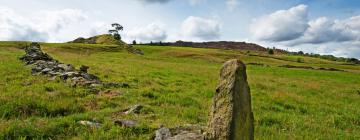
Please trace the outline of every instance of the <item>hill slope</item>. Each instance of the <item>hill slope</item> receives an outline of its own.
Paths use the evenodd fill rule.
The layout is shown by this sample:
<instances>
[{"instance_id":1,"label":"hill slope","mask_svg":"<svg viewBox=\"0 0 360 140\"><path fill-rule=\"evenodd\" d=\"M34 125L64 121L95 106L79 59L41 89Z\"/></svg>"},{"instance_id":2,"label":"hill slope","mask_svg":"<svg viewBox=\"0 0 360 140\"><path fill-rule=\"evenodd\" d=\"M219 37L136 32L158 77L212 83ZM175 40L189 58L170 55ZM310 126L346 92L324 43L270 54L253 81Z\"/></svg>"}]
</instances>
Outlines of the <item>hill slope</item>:
<instances>
[{"instance_id":1,"label":"hill slope","mask_svg":"<svg viewBox=\"0 0 360 140\"><path fill-rule=\"evenodd\" d=\"M268 55L262 52L250 51L252 52L214 49L150 46L134 46L144 51L146 55L135 55L127 53L124 49L116 49L115 45L71 44L54 44L42 43L42 49L57 60L78 67L82 65L90 66L89 73L98 75L105 82L124 82L130 84L129 88L112 88L100 93L95 93L85 88L74 88L58 79L53 80L49 77L39 76L32 76L30 67L25 66L18 58L24 54L24 50L18 48L28 42L0 42L0 110L0 139L32 138L40 139L148 139L152 134L153 130L162 125L170 127L186 124L195 124L206 125L212 97L218 81L220 66L227 60L233 58L239 58L247 64L249 82L252 94L253 108L255 120L255 139L360 139L360 121L360 101L360 66L308 57L287 55ZM334 71L303 69L292 69L281 67L282 65L305 66L317 68L337 68L345 71ZM133 128L122 127L114 124L114 120L136 120L139 124ZM140 104L145 107L137 114L125 114L121 112L136 104ZM92 127L80 125L78 121L87 121L99 123L101 127ZM298 58L303 59L301 63L296 62Z\"/></svg>"},{"instance_id":2,"label":"hill slope","mask_svg":"<svg viewBox=\"0 0 360 140\"><path fill-rule=\"evenodd\" d=\"M99 35L88 38L81 38L83 37L78 38L73 41L68 42L71 43L76 43L91 44L95 44L112 45L125 45L126 43L120 40L120 41L115 39L112 35L108 34L102 34L104 35Z\"/></svg>"}]
</instances>

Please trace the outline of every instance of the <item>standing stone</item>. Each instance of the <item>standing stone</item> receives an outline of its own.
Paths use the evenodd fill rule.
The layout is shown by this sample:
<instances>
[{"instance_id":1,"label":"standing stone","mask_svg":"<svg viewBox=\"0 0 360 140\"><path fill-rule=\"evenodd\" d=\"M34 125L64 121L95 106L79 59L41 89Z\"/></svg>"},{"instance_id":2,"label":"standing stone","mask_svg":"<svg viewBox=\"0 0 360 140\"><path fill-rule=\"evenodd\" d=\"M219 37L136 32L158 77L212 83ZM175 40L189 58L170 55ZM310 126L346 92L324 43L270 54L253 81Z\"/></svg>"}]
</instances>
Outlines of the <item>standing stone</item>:
<instances>
[{"instance_id":1,"label":"standing stone","mask_svg":"<svg viewBox=\"0 0 360 140\"><path fill-rule=\"evenodd\" d=\"M229 61L224 64L221 70L220 77L220 82L217 88L213 101L212 109L210 115L210 120L208 126L208 130L207 134L206 139L215 140L254 140L254 126L253 122L254 120L251 105L251 98L250 91L247 80L246 69L245 65L239 60L234 60Z\"/></svg>"}]
</instances>

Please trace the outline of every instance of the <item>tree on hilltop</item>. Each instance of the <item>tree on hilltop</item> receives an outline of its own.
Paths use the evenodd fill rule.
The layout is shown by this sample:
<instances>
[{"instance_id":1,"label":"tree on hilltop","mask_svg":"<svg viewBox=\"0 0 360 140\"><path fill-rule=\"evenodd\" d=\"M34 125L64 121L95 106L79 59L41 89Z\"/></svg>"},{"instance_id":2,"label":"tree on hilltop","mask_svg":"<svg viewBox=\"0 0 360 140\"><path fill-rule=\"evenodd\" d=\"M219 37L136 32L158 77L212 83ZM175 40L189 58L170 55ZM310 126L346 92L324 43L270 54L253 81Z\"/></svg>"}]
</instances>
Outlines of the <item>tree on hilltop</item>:
<instances>
[{"instance_id":1,"label":"tree on hilltop","mask_svg":"<svg viewBox=\"0 0 360 140\"><path fill-rule=\"evenodd\" d=\"M112 29L108 31L109 33L109 34L113 35L113 37L117 40L121 40L121 37L119 33L121 30L122 32L124 28L123 27L123 26L117 23L114 23L110 25L115 29Z\"/></svg>"}]
</instances>

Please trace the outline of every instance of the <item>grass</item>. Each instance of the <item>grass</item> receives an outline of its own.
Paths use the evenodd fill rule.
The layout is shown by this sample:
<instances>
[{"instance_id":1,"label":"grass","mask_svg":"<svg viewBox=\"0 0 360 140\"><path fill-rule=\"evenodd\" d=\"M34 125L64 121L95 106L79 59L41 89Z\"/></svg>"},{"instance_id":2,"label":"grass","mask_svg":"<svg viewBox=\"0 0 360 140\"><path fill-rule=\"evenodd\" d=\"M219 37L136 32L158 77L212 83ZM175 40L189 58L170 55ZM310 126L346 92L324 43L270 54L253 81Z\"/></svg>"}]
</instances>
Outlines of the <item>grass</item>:
<instances>
[{"instance_id":1,"label":"grass","mask_svg":"<svg viewBox=\"0 0 360 140\"><path fill-rule=\"evenodd\" d=\"M271 67L247 65L248 79L252 94L252 103L255 119L255 139L360 139L360 92L360 65L351 65L314 58L288 55L268 55L264 52L248 52L212 49L172 47L135 46L144 51L145 55L135 55L111 45L58 44L42 43L43 50L62 62L72 64L77 67L84 65L90 66L89 72L97 75L105 82L125 82L130 84L130 88L115 88L110 90L120 91L121 95L112 97L98 95L84 88L71 88L69 84L57 80L51 81L48 76L31 76L31 69L17 59L25 53L18 47L28 42L0 42L0 106L0 139L143 139L147 139L151 136L153 131L161 125L172 127L187 124L198 124L206 126L212 98L219 76L219 71L223 62L232 58L240 58L246 63L263 63ZM277 67L284 64L341 69L347 72L338 72L300 69L290 69ZM121 111L135 104L141 104L145 106L139 115L121 115ZM139 125L133 128L126 128L114 125L115 119L130 119L138 121ZM98 122L102 124L99 128L83 126L76 122L86 120ZM295 62L300 57L305 63Z\"/></svg>"}]
</instances>

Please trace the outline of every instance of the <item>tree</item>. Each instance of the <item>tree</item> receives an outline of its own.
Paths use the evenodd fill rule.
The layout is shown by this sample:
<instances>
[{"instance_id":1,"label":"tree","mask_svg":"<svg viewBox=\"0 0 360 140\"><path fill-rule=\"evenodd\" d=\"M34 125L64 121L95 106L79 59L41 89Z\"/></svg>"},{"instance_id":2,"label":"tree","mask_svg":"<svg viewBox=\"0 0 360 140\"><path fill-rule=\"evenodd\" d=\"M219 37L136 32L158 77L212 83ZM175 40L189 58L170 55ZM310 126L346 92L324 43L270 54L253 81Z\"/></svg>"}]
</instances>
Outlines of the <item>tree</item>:
<instances>
[{"instance_id":1,"label":"tree","mask_svg":"<svg viewBox=\"0 0 360 140\"><path fill-rule=\"evenodd\" d=\"M269 49L268 52L268 54L273 55L274 54L274 50L273 49Z\"/></svg>"},{"instance_id":2,"label":"tree","mask_svg":"<svg viewBox=\"0 0 360 140\"><path fill-rule=\"evenodd\" d=\"M134 39L132 44L135 45L137 44L136 39L135 41Z\"/></svg>"},{"instance_id":3,"label":"tree","mask_svg":"<svg viewBox=\"0 0 360 140\"><path fill-rule=\"evenodd\" d=\"M121 40L121 35L120 37L119 31L123 31L123 26L117 23L114 23L110 25L115 29L112 29L108 31L109 33L109 34L113 35L113 37L117 40Z\"/></svg>"},{"instance_id":4,"label":"tree","mask_svg":"<svg viewBox=\"0 0 360 140\"><path fill-rule=\"evenodd\" d=\"M300 55L304 55L304 52L303 51L299 51L298 54Z\"/></svg>"}]
</instances>

